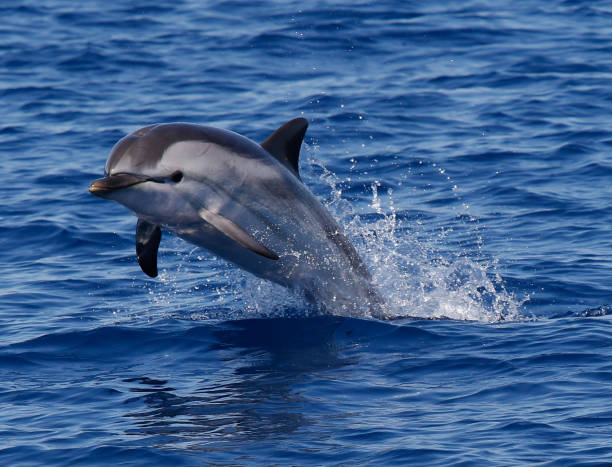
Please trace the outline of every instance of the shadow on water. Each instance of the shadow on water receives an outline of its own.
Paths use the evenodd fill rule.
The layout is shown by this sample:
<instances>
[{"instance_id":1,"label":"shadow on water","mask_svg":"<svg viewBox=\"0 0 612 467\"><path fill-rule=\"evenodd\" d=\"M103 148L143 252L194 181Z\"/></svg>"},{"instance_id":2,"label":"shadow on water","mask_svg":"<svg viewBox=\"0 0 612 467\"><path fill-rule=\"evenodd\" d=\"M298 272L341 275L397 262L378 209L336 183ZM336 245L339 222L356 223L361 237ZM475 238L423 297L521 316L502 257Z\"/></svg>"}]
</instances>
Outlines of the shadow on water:
<instances>
[{"instance_id":1,"label":"shadow on water","mask_svg":"<svg viewBox=\"0 0 612 467\"><path fill-rule=\"evenodd\" d=\"M136 427L127 434L140 437L154 438L158 446L196 450L223 450L222 446L229 442L274 439L290 436L293 432L313 423L316 414L310 413L311 399L300 388L306 386L313 378L324 379L327 372L345 367L350 368L355 362L350 359L339 356L337 334L345 319L334 317L316 317L295 319L249 319L220 323L213 333L214 341L206 350L207 360L201 370L191 367L191 381L188 387L177 387L184 384L185 375L176 377L176 388L172 381L142 377L125 379L131 392L141 394L127 402L143 401L146 407L125 415L134 420Z\"/></svg>"}]
</instances>

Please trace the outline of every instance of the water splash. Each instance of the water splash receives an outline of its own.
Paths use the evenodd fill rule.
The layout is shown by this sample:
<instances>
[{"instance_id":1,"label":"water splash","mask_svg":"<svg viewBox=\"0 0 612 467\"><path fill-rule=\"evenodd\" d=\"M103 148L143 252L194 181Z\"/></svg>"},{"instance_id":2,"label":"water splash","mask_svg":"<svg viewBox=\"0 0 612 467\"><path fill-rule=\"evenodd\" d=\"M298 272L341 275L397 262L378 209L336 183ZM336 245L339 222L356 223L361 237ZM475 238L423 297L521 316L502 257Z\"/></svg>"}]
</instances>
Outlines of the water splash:
<instances>
[{"instance_id":1,"label":"water splash","mask_svg":"<svg viewBox=\"0 0 612 467\"><path fill-rule=\"evenodd\" d=\"M497 269L497 260L485 258L482 252L482 237L477 227L470 231L476 251L457 251L449 248L444 243L451 229L441 229L436 235L426 229L420 221L407 222L399 214L395 205L392 188L386 189L386 196L379 194L381 183L375 180L371 185L371 208L376 214L375 220L371 221L355 212L350 202L342 197L342 181L319 161L312 158L308 161L319 168L321 180L330 187L331 193L326 207L341 219L346 232L366 262L372 274L374 283L389 306L389 319L412 317L434 319L451 319L490 322L522 319L521 306L527 299L520 300L507 290ZM449 180L452 185L449 189L455 192L457 187ZM436 168L439 173L447 178L444 171Z\"/></svg>"},{"instance_id":2,"label":"water splash","mask_svg":"<svg viewBox=\"0 0 612 467\"><path fill-rule=\"evenodd\" d=\"M408 219L396 207L392 189L388 188L381 193L381 183L376 181L371 184L370 210L364 213L357 212L353 204L343 196L343 187L346 183L311 156L307 161L309 172L318 172L318 181L329 189L325 205L339 221L372 273L374 284L389 307L388 317L392 319L406 318L449 319L491 322L522 319L521 301L506 290L495 260L486 259L482 253L482 237L476 227L470 233L476 251L458 251L448 246L447 241L452 228L440 229L435 235L418 220ZM186 254L179 254L173 264L165 253L161 261L169 263L162 271L159 282L148 286L150 299L149 315L177 314L195 319L235 319L253 317L307 316L321 312L316 307L306 304L302 296L273 283L255 277L195 247ZM181 251L185 243L175 238L166 248ZM367 317L365 313L357 317Z\"/></svg>"}]
</instances>

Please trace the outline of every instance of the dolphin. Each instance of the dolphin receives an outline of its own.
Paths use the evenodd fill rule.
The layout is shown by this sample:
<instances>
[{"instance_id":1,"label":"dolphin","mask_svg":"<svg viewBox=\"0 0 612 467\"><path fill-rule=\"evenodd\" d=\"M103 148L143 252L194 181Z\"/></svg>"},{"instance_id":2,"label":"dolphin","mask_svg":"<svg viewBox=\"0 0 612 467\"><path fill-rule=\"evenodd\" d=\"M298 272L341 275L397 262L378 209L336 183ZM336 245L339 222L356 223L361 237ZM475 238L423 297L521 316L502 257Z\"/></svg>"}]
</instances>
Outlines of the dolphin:
<instances>
[{"instance_id":1,"label":"dolphin","mask_svg":"<svg viewBox=\"0 0 612 467\"><path fill-rule=\"evenodd\" d=\"M386 305L376 290L366 266L333 217L302 182L298 167L299 153L308 124L305 118L296 118L283 125L260 144L231 131L188 123L168 123L146 126L121 139L113 148L105 166L105 177L92 182L88 189L94 195L119 202L137 215L136 240L137 259L143 272L152 277L157 276L157 253L161 238L162 228L235 264L253 274L299 292L309 301L334 314L347 315L363 314L378 318L386 317Z\"/></svg>"}]
</instances>

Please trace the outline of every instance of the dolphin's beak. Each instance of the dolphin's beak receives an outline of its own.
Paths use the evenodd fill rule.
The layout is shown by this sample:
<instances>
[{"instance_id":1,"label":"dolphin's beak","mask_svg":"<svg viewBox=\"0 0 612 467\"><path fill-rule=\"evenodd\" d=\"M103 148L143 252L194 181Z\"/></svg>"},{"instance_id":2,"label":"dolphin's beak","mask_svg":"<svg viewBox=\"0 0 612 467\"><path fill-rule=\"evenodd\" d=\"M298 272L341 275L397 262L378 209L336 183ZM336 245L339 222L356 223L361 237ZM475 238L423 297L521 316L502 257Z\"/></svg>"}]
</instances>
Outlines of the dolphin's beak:
<instances>
[{"instance_id":1,"label":"dolphin's beak","mask_svg":"<svg viewBox=\"0 0 612 467\"><path fill-rule=\"evenodd\" d=\"M128 187L150 180L149 178L130 174L117 174L99 179L92 182L89 187L89 191L95 195L104 198L108 194L119 189Z\"/></svg>"}]
</instances>

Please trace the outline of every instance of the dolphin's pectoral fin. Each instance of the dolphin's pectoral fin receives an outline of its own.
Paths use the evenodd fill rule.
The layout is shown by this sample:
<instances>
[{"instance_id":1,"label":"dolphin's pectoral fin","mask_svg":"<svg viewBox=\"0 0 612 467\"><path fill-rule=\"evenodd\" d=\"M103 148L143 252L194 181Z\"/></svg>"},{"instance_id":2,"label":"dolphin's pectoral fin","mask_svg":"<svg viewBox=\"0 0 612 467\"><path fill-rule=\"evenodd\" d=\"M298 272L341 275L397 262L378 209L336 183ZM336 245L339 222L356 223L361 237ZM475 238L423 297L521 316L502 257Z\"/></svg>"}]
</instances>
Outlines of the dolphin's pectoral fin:
<instances>
[{"instance_id":1,"label":"dolphin's pectoral fin","mask_svg":"<svg viewBox=\"0 0 612 467\"><path fill-rule=\"evenodd\" d=\"M142 270L150 277L155 277L158 275L157 264L157 255L161 237L161 228L157 225L148 222L138 218L136 233L136 250L138 262Z\"/></svg>"},{"instance_id":2,"label":"dolphin's pectoral fin","mask_svg":"<svg viewBox=\"0 0 612 467\"><path fill-rule=\"evenodd\" d=\"M299 153L304 135L308 126L308 121L303 118L296 118L286 123L278 129L263 142L261 146L279 161L288 168L301 180L299 173L298 166Z\"/></svg>"},{"instance_id":3,"label":"dolphin's pectoral fin","mask_svg":"<svg viewBox=\"0 0 612 467\"><path fill-rule=\"evenodd\" d=\"M200 217L231 239L233 240L242 246L260 255L273 260L278 260L279 256L252 237L249 233L232 221L219 214L213 212L203 208L199 210Z\"/></svg>"}]
</instances>

